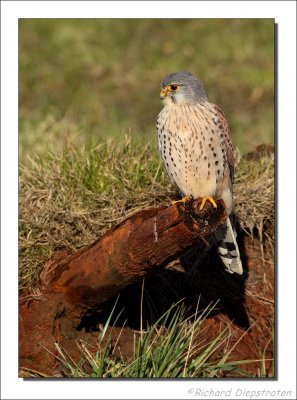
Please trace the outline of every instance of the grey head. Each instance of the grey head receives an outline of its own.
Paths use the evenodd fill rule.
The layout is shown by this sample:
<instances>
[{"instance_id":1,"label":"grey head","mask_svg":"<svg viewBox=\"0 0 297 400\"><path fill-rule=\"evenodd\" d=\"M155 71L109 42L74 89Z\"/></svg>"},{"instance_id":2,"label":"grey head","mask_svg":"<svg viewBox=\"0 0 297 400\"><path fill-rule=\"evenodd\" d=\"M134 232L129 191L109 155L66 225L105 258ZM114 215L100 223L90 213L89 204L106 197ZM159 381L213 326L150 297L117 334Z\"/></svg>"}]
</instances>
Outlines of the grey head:
<instances>
[{"instance_id":1,"label":"grey head","mask_svg":"<svg viewBox=\"0 0 297 400\"><path fill-rule=\"evenodd\" d=\"M161 84L161 89L160 98L166 102L177 104L179 103L188 104L192 104L201 103L208 100L205 91L203 84L200 80L194 77L191 73L184 71L179 71L170 74L164 78Z\"/></svg>"}]
</instances>

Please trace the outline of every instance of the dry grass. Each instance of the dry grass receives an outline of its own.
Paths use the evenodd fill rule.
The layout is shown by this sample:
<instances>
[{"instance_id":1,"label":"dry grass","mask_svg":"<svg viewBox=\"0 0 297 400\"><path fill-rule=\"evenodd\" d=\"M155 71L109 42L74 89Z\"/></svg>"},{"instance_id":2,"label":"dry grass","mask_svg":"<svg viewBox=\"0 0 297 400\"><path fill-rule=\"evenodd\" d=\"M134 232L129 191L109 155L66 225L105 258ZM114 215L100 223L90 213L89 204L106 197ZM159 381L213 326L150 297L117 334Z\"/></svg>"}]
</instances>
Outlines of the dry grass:
<instances>
[{"instance_id":1,"label":"dry grass","mask_svg":"<svg viewBox=\"0 0 297 400\"><path fill-rule=\"evenodd\" d=\"M236 174L236 179L234 189L234 196L235 210L242 228L252 234L255 227L262 240L263 227L266 222L274 223L274 154L266 154L256 160L250 160L242 159L239 164Z\"/></svg>"},{"instance_id":2,"label":"dry grass","mask_svg":"<svg viewBox=\"0 0 297 400\"><path fill-rule=\"evenodd\" d=\"M113 141L108 141L98 146L79 150L69 147L54 153L49 153L42 158L31 159L30 164L20 165L20 207L19 224L20 264L20 289L29 288L30 294L35 293L38 288L37 277L46 260L50 258L55 251L61 249L76 249L93 241L111 227L138 210L155 205L168 204L175 193L159 159L158 150L154 144L133 143L127 138L125 144L119 146ZM272 221L274 208L274 190L273 186L274 168L273 155L268 155L257 160L241 160L238 166L234 191L236 210L242 227L252 232L254 228L261 230L265 221Z\"/></svg>"}]
</instances>

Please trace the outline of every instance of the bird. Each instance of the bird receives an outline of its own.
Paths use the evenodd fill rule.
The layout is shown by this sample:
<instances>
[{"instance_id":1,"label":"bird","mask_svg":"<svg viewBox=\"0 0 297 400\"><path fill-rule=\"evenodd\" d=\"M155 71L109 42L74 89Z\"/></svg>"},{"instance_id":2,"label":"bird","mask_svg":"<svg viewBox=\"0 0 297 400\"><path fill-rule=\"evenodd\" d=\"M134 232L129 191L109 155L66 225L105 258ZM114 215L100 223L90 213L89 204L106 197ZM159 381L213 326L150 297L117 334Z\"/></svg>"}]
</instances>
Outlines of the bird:
<instances>
[{"instance_id":1,"label":"bird","mask_svg":"<svg viewBox=\"0 0 297 400\"><path fill-rule=\"evenodd\" d=\"M217 245L219 254L227 272L241 275L243 271L238 245L236 239L236 230L232 223L233 201L233 190L235 160L228 122L222 110L216 105L209 101L202 81L187 71L180 71L171 73L165 77L161 83L160 99L164 105L158 116L156 125L157 131L159 151L168 174L171 180L177 187L182 197L182 201L188 198L202 198L201 210L208 200L215 209L217 205L215 199L222 199L225 204L227 215L226 223L220 226L214 234L214 239Z\"/></svg>"}]
</instances>

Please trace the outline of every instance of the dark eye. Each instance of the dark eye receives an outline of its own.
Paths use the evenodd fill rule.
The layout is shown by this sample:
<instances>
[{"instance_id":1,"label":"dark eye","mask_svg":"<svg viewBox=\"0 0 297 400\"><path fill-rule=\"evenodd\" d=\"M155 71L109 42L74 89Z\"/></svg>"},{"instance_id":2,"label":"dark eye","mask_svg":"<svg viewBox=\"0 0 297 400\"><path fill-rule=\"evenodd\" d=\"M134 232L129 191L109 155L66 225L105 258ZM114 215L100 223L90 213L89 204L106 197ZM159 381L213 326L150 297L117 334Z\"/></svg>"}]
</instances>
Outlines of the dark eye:
<instances>
[{"instance_id":1,"label":"dark eye","mask_svg":"<svg viewBox=\"0 0 297 400\"><path fill-rule=\"evenodd\" d=\"M177 85L170 85L170 90L175 91L177 90Z\"/></svg>"}]
</instances>

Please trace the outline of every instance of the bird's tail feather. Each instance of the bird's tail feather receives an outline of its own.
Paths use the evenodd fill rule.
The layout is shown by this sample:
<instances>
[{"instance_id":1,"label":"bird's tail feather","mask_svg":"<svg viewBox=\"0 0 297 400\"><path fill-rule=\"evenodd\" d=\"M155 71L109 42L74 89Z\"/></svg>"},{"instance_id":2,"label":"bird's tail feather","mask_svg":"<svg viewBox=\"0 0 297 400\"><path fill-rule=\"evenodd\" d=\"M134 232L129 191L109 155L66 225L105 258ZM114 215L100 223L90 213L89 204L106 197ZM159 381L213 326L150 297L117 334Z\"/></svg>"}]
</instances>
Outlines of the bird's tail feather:
<instances>
[{"instance_id":1,"label":"bird's tail feather","mask_svg":"<svg viewBox=\"0 0 297 400\"><path fill-rule=\"evenodd\" d=\"M229 216L226 222L226 224L219 228L215 235L218 247L219 254L226 268L229 273L236 273L241 275L243 273L242 262L241 264L240 254L236 239L236 233L235 229L232 225Z\"/></svg>"}]
</instances>

